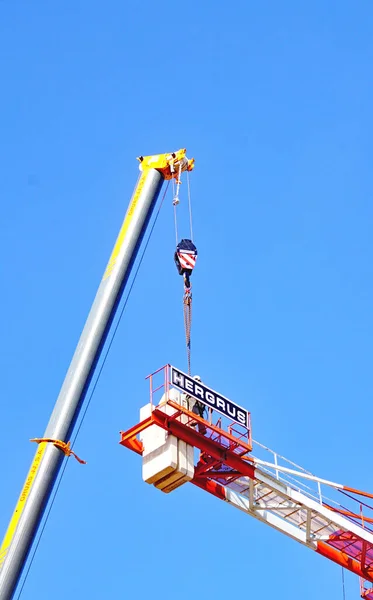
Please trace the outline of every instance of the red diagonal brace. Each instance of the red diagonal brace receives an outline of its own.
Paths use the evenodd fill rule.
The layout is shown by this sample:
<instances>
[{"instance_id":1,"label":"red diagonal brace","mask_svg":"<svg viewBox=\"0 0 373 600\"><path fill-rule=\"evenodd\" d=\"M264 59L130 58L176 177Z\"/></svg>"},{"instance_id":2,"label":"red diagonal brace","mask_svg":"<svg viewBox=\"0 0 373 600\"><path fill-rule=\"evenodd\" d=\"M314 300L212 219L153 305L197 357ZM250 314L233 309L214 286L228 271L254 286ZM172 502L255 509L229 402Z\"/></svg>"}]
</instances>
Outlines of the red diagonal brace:
<instances>
[{"instance_id":1,"label":"red diagonal brace","mask_svg":"<svg viewBox=\"0 0 373 600\"><path fill-rule=\"evenodd\" d=\"M253 480L255 476L255 470L254 466L243 460L236 454L220 445L215 441L210 440L209 438L195 431L191 428L171 418L159 409L155 409L152 414L153 422L168 431L173 435L189 444L198 448L210 456L222 462L241 473L241 475L250 477Z\"/></svg>"},{"instance_id":2,"label":"red diagonal brace","mask_svg":"<svg viewBox=\"0 0 373 600\"><path fill-rule=\"evenodd\" d=\"M348 556L342 551L334 548L328 544L322 541L318 541L316 551L320 554L356 574L364 579L373 583L373 569L369 568L363 568L360 564L360 562Z\"/></svg>"}]
</instances>

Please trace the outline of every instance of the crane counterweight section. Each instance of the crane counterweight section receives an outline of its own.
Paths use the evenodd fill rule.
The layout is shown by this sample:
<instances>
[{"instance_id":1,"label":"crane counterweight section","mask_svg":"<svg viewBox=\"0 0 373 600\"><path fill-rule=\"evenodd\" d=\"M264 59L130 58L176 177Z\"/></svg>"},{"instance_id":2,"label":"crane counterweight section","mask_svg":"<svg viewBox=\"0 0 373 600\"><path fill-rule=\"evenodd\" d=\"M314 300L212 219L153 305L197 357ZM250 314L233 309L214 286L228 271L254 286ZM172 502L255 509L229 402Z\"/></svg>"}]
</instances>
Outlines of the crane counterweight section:
<instances>
[{"instance_id":1,"label":"crane counterweight section","mask_svg":"<svg viewBox=\"0 0 373 600\"><path fill-rule=\"evenodd\" d=\"M191 483L247 514L268 525L328 559L358 575L361 579L361 596L369 600L373 600L373 530L366 525L373 521L359 513L341 506L338 502L322 493L321 485L329 487L328 496L336 489L340 492L349 491L348 496L360 507L361 500L350 495L351 488L315 476L275 453L252 439L250 414L243 416L244 410L229 400L202 384L193 384L191 378L168 365L149 377L150 385L151 409L146 419L142 419L139 424L121 433L120 444L142 455L144 450L141 440L146 430L155 426L164 430L165 443L169 436L194 448L198 455ZM175 401L173 393L175 385L182 390L188 390L189 394L208 408L208 417L204 419L191 412L179 401ZM204 426L206 432L202 435L195 427L196 420ZM262 460L255 453L270 454L272 460ZM354 490L356 495L372 496L365 492ZM163 394L162 404L158 404L160 393ZM159 385L159 375L163 382Z\"/></svg>"}]
</instances>

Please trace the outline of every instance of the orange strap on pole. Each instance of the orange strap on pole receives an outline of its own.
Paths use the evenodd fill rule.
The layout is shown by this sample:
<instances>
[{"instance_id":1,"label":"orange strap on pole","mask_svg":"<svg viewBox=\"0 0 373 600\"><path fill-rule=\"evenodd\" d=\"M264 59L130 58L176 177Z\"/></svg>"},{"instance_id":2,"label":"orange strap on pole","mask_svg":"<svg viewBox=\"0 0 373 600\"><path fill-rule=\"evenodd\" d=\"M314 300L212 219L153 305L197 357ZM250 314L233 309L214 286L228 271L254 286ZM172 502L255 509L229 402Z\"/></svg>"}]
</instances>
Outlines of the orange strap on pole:
<instances>
[{"instance_id":1,"label":"orange strap on pole","mask_svg":"<svg viewBox=\"0 0 373 600\"><path fill-rule=\"evenodd\" d=\"M74 456L79 463L84 464L88 464L83 460L81 459L72 451L70 441L66 443L62 441L49 438L34 438L29 440L32 442L40 443L44 442L51 443L58 449L62 450L67 457Z\"/></svg>"}]
</instances>

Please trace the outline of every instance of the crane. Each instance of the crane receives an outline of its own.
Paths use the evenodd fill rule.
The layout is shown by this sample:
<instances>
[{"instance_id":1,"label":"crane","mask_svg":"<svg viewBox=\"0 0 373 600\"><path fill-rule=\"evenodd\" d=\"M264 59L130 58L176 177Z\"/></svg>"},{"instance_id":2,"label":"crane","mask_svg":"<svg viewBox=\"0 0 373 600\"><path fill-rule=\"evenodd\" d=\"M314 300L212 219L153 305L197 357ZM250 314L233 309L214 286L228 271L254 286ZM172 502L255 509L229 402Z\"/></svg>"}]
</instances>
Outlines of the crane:
<instances>
[{"instance_id":1,"label":"crane","mask_svg":"<svg viewBox=\"0 0 373 600\"><path fill-rule=\"evenodd\" d=\"M43 437L31 440L39 444L0 548L0 600L12 600L49 499L65 456L74 455L70 443L71 436L123 293L126 287L131 270L163 184L165 180L176 180L179 186L181 172L193 170L195 160L186 158L186 149L181 149L176 152L138 157L140 174L122 225L68 370Z\"/></svg>"},{"instance_id":2,"label":"crane","mask_svg":"<svg viewBox=\"0 0 373 600\"><path fill-rule=\"evenodd\" d=\"M188 366L187 374L168 364L149 376L150 402L141 408L139 422L120 434L120 444L142 456L142 474L145 481L167 494L189 482L230 505L268 525L360 577L361 598L373 600L373 519L362 514L362 506L371 508L363 499L372 499L373 495L315 476L252 438L251 414L243 407L206 385L199 376L192 377L190 366L191 287L190 278L198 254L192 239L183 239L177 245L174 257L178 272L184 279L184 312ZM194 159L187 159L185 148L177 152L139 157L140 175L114 247L43 437L30 440L37 443L37 449L0 549L0 600L12 600L65 456L73 456L84 463L73 451L70 440L142 241L164 181L176 180L176 192L173 203L176 211L181 174L194 168ZM346 499L359 503L359 511L342 505L330 496L332 490L344 494ZM330 490L328 498L321 490L326 487Z\"/></svg>"},{"instance_id":3,"label":"crane","mask_svg":"<svg viewBox=\"0 0 373 600\"><path fill-rule=\"evenodd\" d=\"M373 519L362 514L361 506L373 509L361 498L373 498L372 494L317 477L252 439L251 416L249 412L194 378L169 364L148 376L150 384L150 402L140 410L140 421L129 429L120 433L120 444L143 457L142 475L144 480L166 494L189 482L219 499L266 524L359 576L361 598L373 600ZM208 411L205 419L189 409L186 397L204 403ZM343 506L332 497L333 489L343 494L345 499L359 504L359 511ZM200 453L195 466L190 464L194 452ZM264 459L254 455L253 450L270 456ZM326 487L330 490L327 497L321 489Z\"/></svg>"}]
</instances>

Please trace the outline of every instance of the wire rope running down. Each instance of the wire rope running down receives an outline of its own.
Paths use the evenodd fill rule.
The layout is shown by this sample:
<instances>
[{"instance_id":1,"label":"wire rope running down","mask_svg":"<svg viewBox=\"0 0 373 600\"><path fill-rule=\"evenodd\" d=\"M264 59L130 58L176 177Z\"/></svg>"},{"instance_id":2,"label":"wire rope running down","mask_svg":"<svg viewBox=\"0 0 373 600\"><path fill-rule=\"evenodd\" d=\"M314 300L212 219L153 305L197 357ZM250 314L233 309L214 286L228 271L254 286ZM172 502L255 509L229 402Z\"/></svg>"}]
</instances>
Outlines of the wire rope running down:
<instances>
[{"instance_id":1,"label":"wire rope running down","mask_svg":"<svg viewBox=\"0 0 373 600\"><path fill-rule=\"evenodd\" d=\"M189 217L190 239L183 239L178 243L177 207L180 202L179 195L180 184L181 184L180 178L181 172L176 182L176 190L174 189L173 205L174 209L175 232L176 242L176 250L174 256L175 263L179 274L183 276L184 282L183 308L188 370L188 374L191 375L191 335L192 313L192 297L190 277L195 266L198 253L196 247L193 242L193 234L192 213L190 187L189 178L187 178L188 202Z\"/></svg>"},{"instance_id":2,"label":"wire rope running down","mask_svg":"<svg viewBox=\"0 0 373 600\"><path fill-rule=\"evenodd\" d=\"M342 596L343 600L346 600L345 587L344 569L342 566Z\"/></svg>"},{"instance_id":3,"label":"wire rope running down","mask_svg":"<svg viewBox=\"0 0 373 600\"><path fill-rule=\"evenodd\" d=\"M173 196L174 218L174 225L175 229L176 245L178 242L178 234L177 211L177 206L179 205L180 201L179 195L181 182L181 172L180 170L175 186L175 179L172 180L173 190ZM187 179L187 191L188 203L189 221L190 239L193 243L193 227L192 208L191 193L189 173L187 171L186 175Z\"/></svg>"},{"instance_id":4,"label":"wire rope running down","mask_svg":"<svg viewBox=\"0 0 373 600\"><path fill-rule=\"evenodd\" d=\"M185 290L183 301L184 313L184 324L186 340L187 357L188 371L188 375L191 375L191 335L192 313L192 295L190 287L189 289Z\"/></svg>"},{"instance_id":5,"label":"wire rope running down","mask_svg":"<svg viewBox=\"0 0 373 600\"><path fill-rule=\"evenodd\" d=\"M96 389L118 329L120 323L125 309L127 305L142 263L161 210L163 203L169 187L169 180L167 185L152 225L142 253L141 254L136 270L122 307L116 324L114 328L113 333L105 351L97 376L94 382L79 424L75 435L69 449L75 444L86 416L87 412ZM66 457L63 465L47 510L38 538L35 543L35 547L32 551L26 571L17 596L17 600L20 600L27 579L46 526L52 509L68 463L68 455Z\"/></svg>"},{"instance_id":6,"label":"wire rope running down","mask_svg":"<svg viewBox=\"0 0 373 600\"><path fill-rule=\"evenodd\" d=\"M191 193L190 186L190 181L189 174L188 172L186 173L187 179L188 199L189 216L190 236L191 241L193 242L193 232L192 213Z\"/></svg>"},{"instance_id":7,"label":"wire rope running down","mask_svg":"<svg viewBox=\"0 0 373 600\"><path fill-rule=\"evenodd\" d=\"M180 201L178 195L178 190L176 193L175 185L175 181L176 180L172 179L173 199L174 219L175 236L176 240L176 246L178 242L178 236L177 217L177 205L178 205Z\"/></svg>"}]
</instances>

